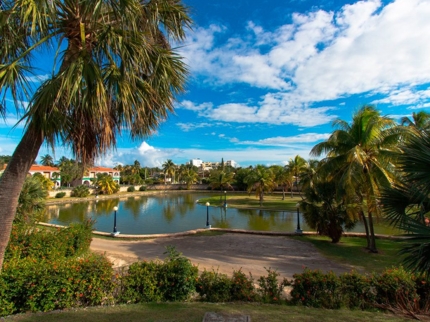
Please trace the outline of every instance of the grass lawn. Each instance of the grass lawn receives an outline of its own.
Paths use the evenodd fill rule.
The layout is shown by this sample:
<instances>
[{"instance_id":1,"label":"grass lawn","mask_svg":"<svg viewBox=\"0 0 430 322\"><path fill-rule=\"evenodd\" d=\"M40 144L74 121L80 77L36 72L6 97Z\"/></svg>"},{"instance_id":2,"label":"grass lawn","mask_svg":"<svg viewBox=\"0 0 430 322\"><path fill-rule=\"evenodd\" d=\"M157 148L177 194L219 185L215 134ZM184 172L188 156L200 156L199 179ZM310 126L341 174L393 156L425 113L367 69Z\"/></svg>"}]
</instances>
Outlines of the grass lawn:
<instances>
[{"instance_id":1,"label":"grass lawn","mask_svg":"<svg viewBox=\"0 0 430 322\"><path fill-rule=\"evenodd\" d=\"M407 243L401 240L395 240L377 239L376 244L379 251L378 253L371 253L366 250L366 239L359 237L342 237L339 243L333 244L327 237L319 236L298 236L293 238L312 243L322 254L328 258L341 263L350 265L361 272L380 272L387 268L400 265L402 258L398 253L401 248Z\"/></svg>"},{"instance_id":2,"label":"grass lawn","mask_svg":"<svg viewBox=\"0 0 430 322\"><path fill-rule=\"evenodd\" d=\"M291 321L300 322L317 321L321 322L342 321L407 321L406 319L379 312L365 312L358 310L328 310L294 306L278 305L249 304L237 303L217 304L194 302L188 303L158 303L127 305L120 305L109 307L104 307L86 308L52 312L43 314L28 314L18 315L6 318L5 321L37 322L36 321L52 322L56 321L69 322L101 322L120 321L135 322L133 321L147 322L154 321L201 322L204 316L205 312L213 312L227 314L234 314L249 315L252 321L263 321L278 322Z\"/></svg>"},{"instance_id":3,"label":"grass lawn","mask_svg":"<svg viewBox=\"0 0 430 322\"><path fill-rule=\"evenodd\" d=\"M258 197L256 197L254 193L250 194L227 194L227 205L230 207L239 208L256 209L279 210L295 210L297 202L303 200L298 196L294 196L292 199L289 194L286 194L285 199L286 200L282 200L282 194L268 194L264 196L264 200L260 208L260 202ZM204 204L207 202L214 206L220 206L224 205L224 195L216 195L206 198L199 199L199 203Z\"/></svg>"}]
</instances>

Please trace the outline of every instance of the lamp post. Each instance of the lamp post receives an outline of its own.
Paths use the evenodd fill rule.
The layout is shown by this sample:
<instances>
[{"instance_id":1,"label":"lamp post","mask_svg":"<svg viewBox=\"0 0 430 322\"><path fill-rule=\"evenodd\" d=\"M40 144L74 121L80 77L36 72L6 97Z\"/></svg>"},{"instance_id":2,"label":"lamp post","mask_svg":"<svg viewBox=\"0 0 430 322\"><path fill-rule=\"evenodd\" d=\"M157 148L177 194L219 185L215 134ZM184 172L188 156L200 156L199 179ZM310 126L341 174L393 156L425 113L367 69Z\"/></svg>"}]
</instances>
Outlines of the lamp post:
<instances>
[{"instance_id":1,"label":"lamp post","mask_svg":"<svg viewBox=\"0 0 430 322\"><path fill-rule=\"evenodd\" d=\"M302 231L300 225L300 211L299 213L300 204L298 203L296 204L297 212L297 226L296 233L300 233L301 235Z\"/></svg>"},{"instance_id":2,"label":"lamp post","mask_svg":"<svg viewBox=\"0 0 430 322\"><path fill-rule=\"evenodd\" d=\"M227 207L226 197L227 191L224 191L224 207Z\"/></svg>"},{"instance_id":3,"label":"lamp post","mask_svg":"<svg viewBox=\"0 0 430 322\"><path fill-rule=\"evenodd\" d=\"M210 203L208 202L206 202L207 211L207 215L206 228L210 229L211 227L210 223L209 222L209 209Z\"/></svg>"},{"instance_id":4,"label":"lamp post","mask_svg":"<svg viewBox=\"0 0 430 322\"><path fill-rule=\"evenodd\" d=\"M114 222L113 233L112 231L111 235L115 236L119 234L120 232L117 231L116 223L116 219L118 207L115 206L113 209L114 211Z\"/></svg>"}]
</instances>

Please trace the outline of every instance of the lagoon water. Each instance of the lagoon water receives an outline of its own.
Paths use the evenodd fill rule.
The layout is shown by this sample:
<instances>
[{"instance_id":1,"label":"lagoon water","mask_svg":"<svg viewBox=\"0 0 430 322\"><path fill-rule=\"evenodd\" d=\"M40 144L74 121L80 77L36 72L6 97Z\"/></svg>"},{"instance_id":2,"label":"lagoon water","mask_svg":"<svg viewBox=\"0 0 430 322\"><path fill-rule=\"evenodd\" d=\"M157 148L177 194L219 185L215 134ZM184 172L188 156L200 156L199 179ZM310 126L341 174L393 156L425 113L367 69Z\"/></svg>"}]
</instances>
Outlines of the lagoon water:
<instances>
[{"instance_id":1,"label":"lagoon water","mask_svg":"<svg viewBox=\"0 0 430 322\"><path fill-rule=\"evenodd\" d=\"M113 231L114 207L118 207L117 214L117 230L124 234L153 234L181 232L194 229L205 228L206 224L207 209L205 205L196 204L198 199L214 195L211 193L195 193L183 192L174 193L170 192L154 195L130 197L125 199L112 199L98 200L47 206L47 213L45 221L53 224L66 225L75 222L81 222L90 218L95 220L95 230L109 232ZM209 220L212 227L265 231L294 232L297 227L297 211L282 211L248 210L219 207L209 207ZM398 233L386 224L380 222L375 224L375 233L391 235ZM306 231L310 230L300 214L300 221L301 229ZM353 231L358 232L364 232L363 224L359 223Z\"/></svg>"}]
</instances>

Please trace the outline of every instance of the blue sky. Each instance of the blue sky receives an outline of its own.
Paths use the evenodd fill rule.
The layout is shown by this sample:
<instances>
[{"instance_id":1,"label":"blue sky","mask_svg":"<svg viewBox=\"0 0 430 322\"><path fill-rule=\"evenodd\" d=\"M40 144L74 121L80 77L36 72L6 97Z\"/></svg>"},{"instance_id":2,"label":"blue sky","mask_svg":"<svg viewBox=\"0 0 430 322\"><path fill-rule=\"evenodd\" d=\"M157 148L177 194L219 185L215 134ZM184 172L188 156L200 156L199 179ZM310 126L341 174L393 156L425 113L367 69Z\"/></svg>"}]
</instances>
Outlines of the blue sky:
<instances>
[{"instance_id":1,"label":"blue sky","mask_svg":"<svg viewBox=\"0 0 430 322\"><path fill-rule=\"evenodd\" d=\"M189 67L190 73L186 93L179 98L175 111L153 136L141 141L132 142L125 136L119 141L116 149L97 161L97 165L114 166L119 163L130 164L137 160L144 166L160 166L169 158L179 165L197 157L205 161L235 160L241 166L283 164L298 154L307 159L311 148L317 143L327 138L332 131L331 122L335 117L350 121L353 112L364 104L375 104L382 114L398 119L420 110L430 110L430 0L362 1L334 0L219 0L215 1L183 0L190 8L195 24L185 43L181 44L180 51ZM16 121L11 104L6 122L0 124L0 154L12 154L21 134L22 128L10 129ZM54 152L57 160L63 155L72 156L59 145ZM39 155L53 152L43 146Z\"/></svg>"}]
</instances>

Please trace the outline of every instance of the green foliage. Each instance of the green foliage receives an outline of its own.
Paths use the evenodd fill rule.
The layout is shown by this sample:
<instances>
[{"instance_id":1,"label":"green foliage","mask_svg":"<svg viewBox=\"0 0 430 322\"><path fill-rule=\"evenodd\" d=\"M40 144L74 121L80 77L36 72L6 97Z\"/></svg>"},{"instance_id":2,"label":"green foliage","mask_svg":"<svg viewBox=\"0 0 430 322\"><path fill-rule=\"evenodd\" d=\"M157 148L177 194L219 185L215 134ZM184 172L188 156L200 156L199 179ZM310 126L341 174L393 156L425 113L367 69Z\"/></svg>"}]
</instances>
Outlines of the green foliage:
<instances>
[{"instance_id":1,"label":"green foliage","mask_svg":"<svg viewBox=\"0 0 430 322\"><path fill-rule=\"evenodd\" d=\"M267 303L280 303L281 301L282 293L285 286L289 284L285 279L281 282L278 281L279 273L274 270L265 268L268 274L267 276L262 276L258 279L258 283L259 287L258 292L260 295L262 302Z\"/></svg>"},{"instance_id":2,"label":"green foliage","mask_svg":"<svg viewBox=\"0 0 430 322\"><path fill-rule=\"evenodd\" d=\"M121 285L119 295L120 302L129 303L133 303L153 301L182 301L187 300L195 289L195 285L198 274L198 270L196 266L192 265L190 261L175 250L174 247L168 247L166 252L168 255L163 262L141 262L132 264L128 272L121 279Z\"/></svg>"},{"instance_id":3,"label":"green foliage","mask_svg":"<svg viewBox=\"0 0 430 322\"><path fill-rule=\"evenodd\" d=\"M254 280L250 272L249 278L243 273L241 269L238 271L234 271L231 280L230 288L231 300L234 301L254 301L258 298L254 284Z\"/></svg>"},{"instance_id":4,"label":"green foliage","mask_svg":"<svg viewBox=\"0 0 430 322\"><path fill-rule=\"evenodd\" d=\"M60 192L56 194L55 197L56 198L62 198L66 196L66 192Z\"/></svg>"},{"instance_id":5,"label":"green foliage","mask_svg":"<svg viewBox=\"0 0 430 322\"><path fill-rule=\"evenodd\" d=\"M290 303L322 308L333 309L344 307L352 309L355 308L367 309L372 308L393 308L404 309L410 312L428 314L430 307L430 287L427 281L421 277L417 277L401 268L387 270L382 273L374 273L370 275L361 275L355 272L350 273L337 276L332 272L324 273L318 270L305 269L303 273L294 275L294 279L292 283L291 298Z\"/></svg>"},{"instance_id":6,"label":"green foliage","mask_svg":"<svg viewBox=\"0 0 430 322\"><path fill-rule=\"evenodd\" d=\"M79 258L57 259L52 261L38 260L28 257L18 261L9 261L4 264L0 280L1 289L6 291L0 291L0 314L5 315L14 313L31 311L35 312L40 311L44 312L59 309L82 306L102 305L111 302L113 287L112 276L113 272L111 264L104 256L90 254Z\"/></svg>"},{"instance_id":7,"label":"green foliage","mask_svg":"<svg viewBox=\"0 0 430 322\"><path fill-rule=\"evenodd\" d=\"M39 220L40 215L41 215L45 208L45 202L48 194L47 190L39 176L34 176L32 177L27 177L22 188L18 201L17 213L15 219L15 223L33 223Z\"/></svg>"},{"instance_id":8,"label":"green foliage","mask_svg":"<svg viewBox=\"0 0 430 322\"><path fill-rule=\"evenodd\" d=\"M226 274L223 274L213 270L211 271L204 270L199 277L196 286L196 290L201 297L202 301L213 302L227 302L231 300L231 290L230 292L231 285L231 281Z\"/></svg>"},{"instance_id":9,"label":"green foliage","mask_svg":"<svg viewBox=\"0 0 430 322\"><path fill-rule=\"evenodd\" d=\"M147 189L148 188L144 185L143 185L139 187L139 191L146 191Z\"/></svg>"},{"instance_id":10,"label":"green foliage","mask_svg":"<svg viewBox=\"0 0 430 322\"><path fill-rule=\"evenodd\" d=\"M88 186L84 185L79 185L72 190L71 195L73 197L84 198L89 196L90 194L90 192Z\"/></svg>"},{"instance_id":11,"label":"green foliage","mask_svg":"<svg viewBox=\"0 0 430 322\"><path fill-rule=\"evenodd\" d=\"M100 194L104 194L109 195L113 194L119 191L121 189L120 188L119 184L115 182L111 176L105 173L103 174L98 174L94 184L96 186L97 190Z\"/></svg>"},{"instance_id":12,"label":"green foliage","mask_svg":"<svg viewBox=\"0 0 430 322\"><path fill-rule=\"evenodd\" d=\"M78 256L88 251L89 249L92 237L92 221L88 221L84 223L72 224L69 228L59 229L54 231L42 229L40 230L26 226L20 225L14 225L12 230L10 240L5 255L5 261L15 261L29 257L35 260L52 260L60 258Z\"/></svg>"},{"instance_id":13,"label":"green foliage","mask_svg":"<svg viewBox=\"0 0 430 322\"><path fill-rule=\"evenodd\" d=\"M134 186L130 186L127 188L127 192L135 192L135 187Z\"/></svg>"}]
</instances>

